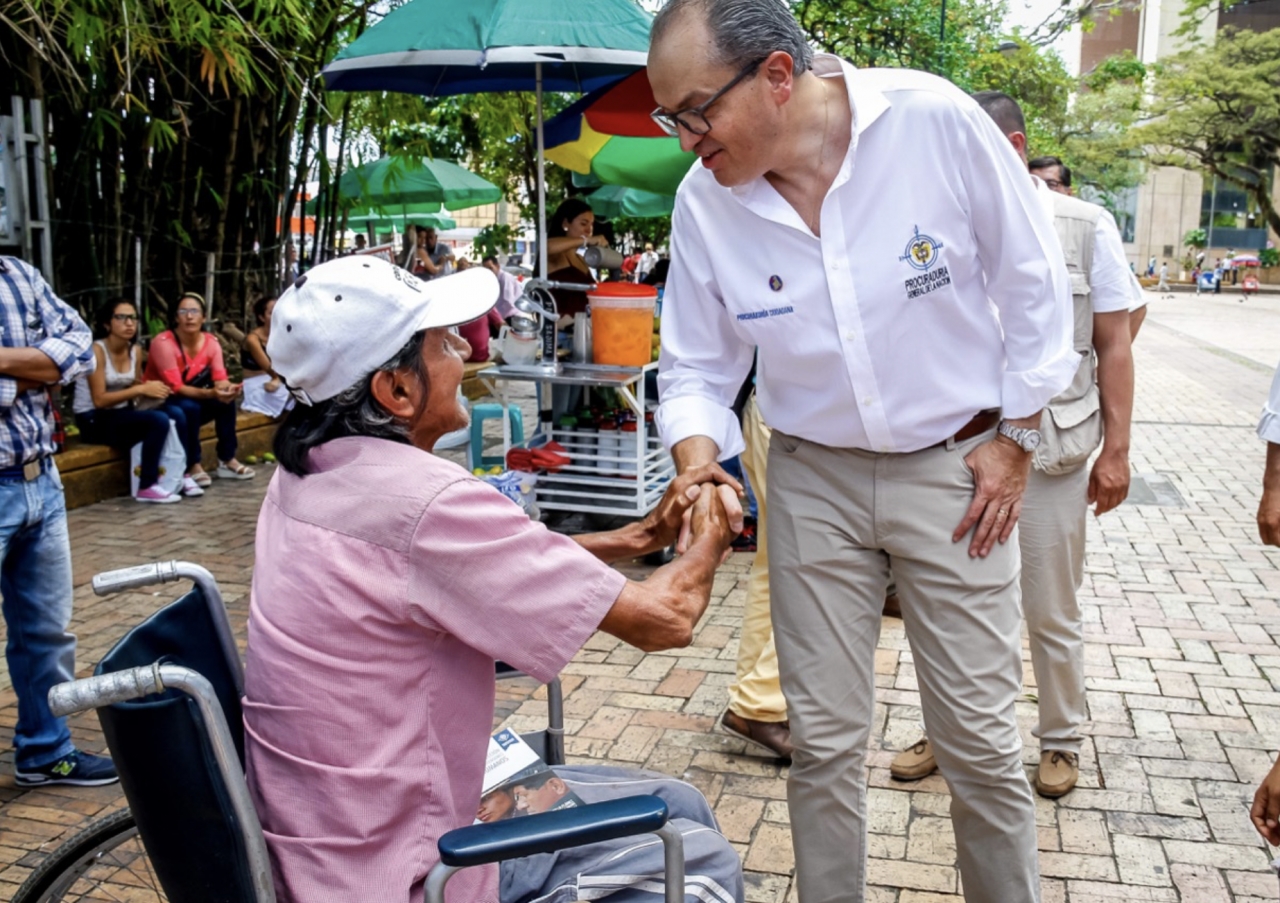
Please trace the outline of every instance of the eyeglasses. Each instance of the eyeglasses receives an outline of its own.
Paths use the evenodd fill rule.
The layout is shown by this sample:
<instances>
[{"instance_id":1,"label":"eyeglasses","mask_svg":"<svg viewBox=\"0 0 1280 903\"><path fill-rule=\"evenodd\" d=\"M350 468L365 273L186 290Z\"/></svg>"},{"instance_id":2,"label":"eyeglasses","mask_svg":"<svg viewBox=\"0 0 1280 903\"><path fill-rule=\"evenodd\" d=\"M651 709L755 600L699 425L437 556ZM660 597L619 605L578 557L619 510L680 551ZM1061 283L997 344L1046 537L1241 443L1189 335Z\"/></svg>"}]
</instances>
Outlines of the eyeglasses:
<instances>
[{"instance_id":1,"label":"eyeglasses","mask_svg":"<svg viewBox=\"0 0 1280 903\"><path fill-rule=\"evenodd\" d=\"M182 317L195 317L202 314L202 309L198 308L181 308L176 311L177 316Z\"/></svg>"},{"instance_id":2,"label":"eyeglasses","mask_svg":"<svg viewBox=\"0 0 1280 903\"><path fill-rule=\"evenodd\" d=\"M1044 183L1050 190L1057 191L1064 187L1064 183L1058 180L1052 179L1043 179Z\"/></svg>"},{"instance_id":3,"label":"eyeglasses","mask_svg":"<svg viewBox=\"0 0 1280 903\"><path fill-rule=\"evenodd\" d=\"M679 138L679 126L692 134L700 136L708 134L713 127L705 115L707 110L736 85L755 72L769 57L765 57L751 63L743 69L728 83L700 105L672 113L666 113L660 106L651 113L652 120L669 135Z\"/></svg>"},{"instance_id":4,"label":"eyeglasses","mask_svg":"<svg viewBox=\"0 0 1280 903\"><path fill-rule=\"evenodd\" d=\"M132 323L136 322L140 319L137 315L125 314L113 314L112 319L119 322L126 323Z\"/></svg>"}]
</instances>

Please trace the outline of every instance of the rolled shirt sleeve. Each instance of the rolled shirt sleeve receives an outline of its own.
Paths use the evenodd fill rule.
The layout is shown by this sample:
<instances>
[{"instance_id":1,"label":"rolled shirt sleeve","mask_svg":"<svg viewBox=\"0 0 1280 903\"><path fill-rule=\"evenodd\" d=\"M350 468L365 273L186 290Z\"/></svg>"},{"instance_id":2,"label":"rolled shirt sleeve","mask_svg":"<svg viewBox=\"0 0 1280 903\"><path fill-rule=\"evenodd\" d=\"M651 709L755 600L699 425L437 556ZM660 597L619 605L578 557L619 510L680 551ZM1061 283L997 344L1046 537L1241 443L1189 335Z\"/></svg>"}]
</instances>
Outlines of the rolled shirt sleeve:
<instances>
[{"instance_id":1,"label":"rolled shirt sleeve","mask_svg":"<svg viewBox=\"0 0 1280 903\"><path fill-rule=\"evenodd\" d=\"M470 478L449 485L430 503L413 536L410 557L409 596L414 615L429 627L444 631L496 660L504 661L545 683L555 676L595 631L626 585L626 578L596 558L571 539L530 520L523 510L484 482Z\"/></svg>"},{"instance_id":2,"label":"rolled shirt sleeve","mask_svg":"<svg viewBox=\"0 0 1280 903\"><path fill-rule=\"evenodd\" d=\"M1004 337L1006 364L1002 387L1002 411L1007 418L1024 418L1035 414L1070 384L1079 366L1079 356L1072 347L1073 314L1067 269L1051 218L1036 195L1034 184L1017 154L989 116L976 104L964 112L963 153L958 163L968 197L972 199L972 228L986 280L988 295L997 308Z\"/></svg>"},{"instance_id":3,"label":"rolled shirt sleeve","mask_svg":"<svg viewBox=\"0 0 1280 903\"><path fill-rule=\"evenodd\" d=\"M88 326L75 310L58 298L38 270L22 262L11 259L10 266L18 270L17 278L11 282L11 290L22 292L19 280L24 280L30 293L28 303L34 303L42 335L28 342L27 347L35 348L49 357L59 369L59 384L66 385L94 371L96 363L92 350L92 335ZM0 408L10 408L18 398L18 380L13 377L0 375Z\"/></svg>"},{"instance_id":4,"label":"rolled shirt sleeve","mask_svg":"<svg viewBox=\"0 0 1280 903\"><path fill-rule=\"evenodd\" d=\"M1268 400L1265 404L1257 430L1258 437L1270 443L1280 444L1280 367L1278 367L1273 380Z\"/></svg>"},{"instance_id":5,"label":"rolled shirt sleeve","mask_svg":"<svg viewBox=\"0 0 1280 903\"><path fill-rule=\"evenodd\" d=\"M667 449L693 436L706 436L716 444L720 461L741 453L744 446L740 425L731 407L750 368L755 349L736 333L719 292L705 243L682 205L688 198L678 198L673 219L670 269L664 292L658 384L660 403L655 420Z\"/></svg>"},{"instance_id":6,"label":"rolled shirt sleeve","mask_svg":"<svg viewBox=\"0 0 1280 903\"><path fill-rule=\"evenodd\" d=\"M1133 300L1134 278L1128 267L1119 230L1111 213L1105 210L1099 215L1095 228L1095 244L1090 275L1091 302L1095 313L1107 313L1130 310Z\"/></svg>"}]
</instances>

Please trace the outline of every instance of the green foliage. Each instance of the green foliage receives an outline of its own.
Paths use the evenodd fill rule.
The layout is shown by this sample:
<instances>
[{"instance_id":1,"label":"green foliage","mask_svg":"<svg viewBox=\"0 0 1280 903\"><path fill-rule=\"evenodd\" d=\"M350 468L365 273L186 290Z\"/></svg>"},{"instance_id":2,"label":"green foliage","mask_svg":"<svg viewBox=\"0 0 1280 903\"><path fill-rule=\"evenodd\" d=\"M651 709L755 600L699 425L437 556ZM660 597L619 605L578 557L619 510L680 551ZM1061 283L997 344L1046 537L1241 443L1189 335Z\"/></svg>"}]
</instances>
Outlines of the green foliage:
<instances>
[{"instance_id":1,"label":"green foliage","mask_svg":"<svg viewBox=\"0 0 1280 903\"><path fill-rule=\"evenodd\" d=\"M1195 249L1204 249L1207 245L1207 233L1205 229L1201 228L1189 230L1184 236L1183 241L1184 246Z\"/></svg>"},{"instance_id":2,"label":"green foliage","mask_svg":"<svg viewBox=\"0 0 1280 903\"><path fill-rule=\"evenodd\" d=\"M1271 199L1271 180L1280 160L1280 28L1265 32L1223 30L1211 46L1196 47L1162 61L1157 67L1149 106L1145 112L1149 121L1134 131L1133 139L1149 146L1152 163L1200 170L1243 188L1270 228L1280 232L1280 213Z\"/></svg>"},{"instance_id":3,"label":"green foliage","mask_svg":"<svg viewBox=\"0 0 1280 903\"><path fill-rule=\"evenodd\" d=\"M1268 268L1280 266L1280 249L1272 248L1263 248L1259 253L1260 266L1264 268Z\"/></svg>"},{"instance_id":4,"label":"green foliage","mask_svg":"<svg viewBox=\"0 0 1280 903\"><path fill-rule=\"evenodd\" d=\"M480 230L473 239L474 255L482 259L489 256L495 256L501 260L511 249L518 234L515 228L506 224L493 224Z\"/></svg>"}]
</instances>

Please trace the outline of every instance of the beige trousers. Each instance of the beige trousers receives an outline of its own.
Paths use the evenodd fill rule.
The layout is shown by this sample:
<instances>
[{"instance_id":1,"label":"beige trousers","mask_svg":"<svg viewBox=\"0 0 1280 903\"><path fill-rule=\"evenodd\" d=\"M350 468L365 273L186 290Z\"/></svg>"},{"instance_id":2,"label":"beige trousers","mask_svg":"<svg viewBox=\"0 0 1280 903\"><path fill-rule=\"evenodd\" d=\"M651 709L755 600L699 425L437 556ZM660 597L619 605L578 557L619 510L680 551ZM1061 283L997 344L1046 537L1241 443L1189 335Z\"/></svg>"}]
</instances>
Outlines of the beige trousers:
<instances>
[{"instance_id":1,"label":"beige trousers","mask_svg":"<svg viewBox=\"0 0 1280 903\"><path fill-rule=\"evenodd\" d=\"M781 602L773 608L774 635L795 750L788 788L799 897L805 903L860 903L866 898L866 753L874 706L873 662L891 564L919 682L923 715L943 777L950 786L958 862L968 903L1033 903L1040 899L1034 802L1020 760L1021 746L1014 706L1021 689L1019 558L1016 537L983 559L969 558L967 539L954 544L950 537L972 499L975 484L962 456L993 436L993 431L962 443L905 454L881 454L828 447L774 432L769 453L771 594Z\"/></svg>"},{"instance_id":2,"label":"beige trousers","mask_svg":"<svg viewBox=\"0 0 1280 903\"><path fill-rule=\"evenodd\" d=\"M771 620L766 518L766 465L771 432L760 416L753 394L744 409L743 432L746 447L740 459L757 500L757 551L750 573L734 683L729 690L729 709L743 718L764 722L779 722L787 719L786 703L781 689Z\"/></svg>"},{"instance_id":3,"label":"beige trousers","mask_svg":"<svg viewBox=\"0 0 1280 903\"><path fill-rule=\"evenodd\" d=\"M1043 751L1060 750L1078 754L1083 740L1080 731L1085 715L1084 653L1081 615L1077 594L1083 579L1086 534L1088 467L1082 466L1070 474L1050 476L1031 470L1018 528L1022 559L1021 590L1039 702L1039 723L1034 732Z\"/></svg>"}]
</instances>

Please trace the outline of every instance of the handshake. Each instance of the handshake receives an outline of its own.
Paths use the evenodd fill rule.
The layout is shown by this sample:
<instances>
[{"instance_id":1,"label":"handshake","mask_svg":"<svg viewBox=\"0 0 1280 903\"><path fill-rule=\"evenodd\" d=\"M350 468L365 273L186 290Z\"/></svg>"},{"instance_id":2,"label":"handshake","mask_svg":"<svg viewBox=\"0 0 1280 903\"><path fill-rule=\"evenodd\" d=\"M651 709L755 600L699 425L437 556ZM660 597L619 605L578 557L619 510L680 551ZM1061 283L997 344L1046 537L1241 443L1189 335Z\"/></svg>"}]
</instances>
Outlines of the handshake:
<instances>
[{"instance_id":1,"label":"handshake","mask_svg":"<svg viewBox=\"0 0 1280 903\"><path fill-rule=\"evenodd\" d=\"M708 545L722 561L728 553L730 543L743 527L743 514L740 498L744 491L742 485L715 463L691 468L672 481L658 505L645 520L645 527L655 538L655 546L662 549L675 543L677 552L683 554L691 548Z\"/></svg>"}]
</instances>

